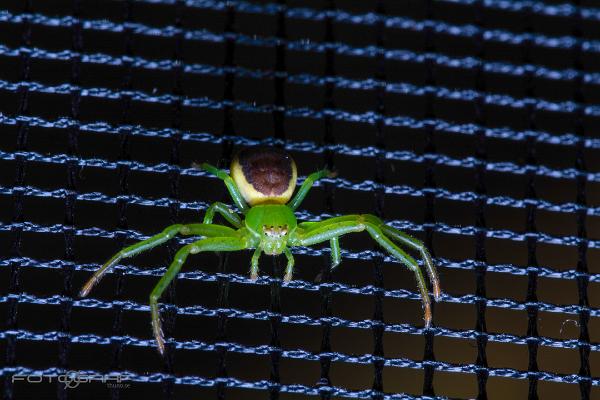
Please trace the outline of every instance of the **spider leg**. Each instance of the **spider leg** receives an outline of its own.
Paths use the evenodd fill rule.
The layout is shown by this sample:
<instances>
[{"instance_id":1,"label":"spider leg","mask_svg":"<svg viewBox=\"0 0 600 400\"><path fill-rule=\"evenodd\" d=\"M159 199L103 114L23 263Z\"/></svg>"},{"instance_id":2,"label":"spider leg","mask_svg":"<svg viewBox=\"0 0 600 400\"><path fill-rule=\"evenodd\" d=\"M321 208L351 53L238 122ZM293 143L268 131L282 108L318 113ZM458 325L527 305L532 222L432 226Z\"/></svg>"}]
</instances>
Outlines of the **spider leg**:
<instances>
[{"instance_id":1,"label":"spider leg","mask_svg":"<svg viewBox=\"0 0 600 400\"><path fill-rule=\"evenodd\" d=\"M225 171L217 168L207 163L203 163L198 167L216 175L219 179L223 180L233 200L238 208L245 214L249 208L239 190L237 186L229 174Z\"/></svg>"},{"instance_id":2,"label":"spider leg","mask_svg":"<svg viewBox=\"0 0 600 400\"><path fill-rule=\"evenodd\" d=\"M206 211L203 221L204 224L212 224L215 212L217 212L226 220L232 225L238 228L242 228L242 223L240 217L234 212L225 204L221 202L216 202L209 206L209 207Z\"/></svg>"},{"instance_id":3,"label":"spider leg","mask_svg":"<svg viewBox=\"0 0 600 400\"><path fill-rule=\"evenodd\" d=\"M379 218L370 214L366 214L361 217L379 227L384 234L393 240L409 247L419 252L431 282L434 296L437 301L441 296L441 290L438 276L431 256L425 245L419 240L405 233L387 225ZM322 222L326 222L330 224L349 221L356 221L358 215L349 215L330 218L325 221L306 221L298 224L299 228L302 228L304 233L308 233L321 226ZM332 246L332 258L333 256L333 244Z\"/></svg>"},{"instance_id":4,"label":"spider leg","mask_svg":"<svg viewBox=\"0 0 600 400\"><path fill-rule=\"evenodd\" d=\"M287 263L285 271L284 280L285 282L289 282L292 278L293 272L293 268L295 263L294 258L292 254L288 248L287 247L284 249L284 253L287 259Z\"/></svg>"},{"instance_id":5,"label":"spider leg","mask_svg":"<svg viewBox=\"0 0 600 400\"><path fill-rule=\"evenodd\" d=\"M308 246L336 238L348 233L366 230L373 239L381 246L401 262L414 273L421 296L424 310L425 327L429 327L431 322L431 303L425 279L416 261L399 247L383 232L381 227L384 226L379 218L371 215L349 215L329 219L313 224L308 225L303 229L298 229L290 239L290 245L295 246L299 245L304 246Z\"/></svg>"},{"instance_id":6,"label":"spider leg","mask_svg":"<svg viewBox=\"0 0 600 400\"><path fill-rule=\"evenodd\" d=\"M420 254L432 284L433 292L436 302L441 298L441 291L438 274L437 273L430 254L424 244L419 240L403 232L382 223L380 228L385 234L398 242L402 243L411 248L419 252Z\"/></svg>"},{"instance_id":7,"label":"spider leg","mask_svg":"<svg viewBox=\"0 0 600 400\"><path fill-rule=\"evenodd\" d=\"M311 227L320 222L321 221L304 221L302 222L298 222L298 228L305 230L309 230L310 228Z\"/></svg>"},{"instance_id":8,"label":"spider leg","mask_svg":"<svg viewBox=\"0 0 600 400\"><path fill-rule=\"evenodd\" d=\"M157 343L159 352L164 355L164 338L161 326L158 304L158 300L166 288L178 273L189 254L194 254L205 251L234 251L244 249L248 247L248 242L242 237L232 236L226 237L215 237L203 239L184 246L176 253L172 262L166 272L161 278L151 293L149 302L151 311L152 330Z\"/></svg>"},{"instance_id":9,"label":"spider leg","mask_svg":"<svg viewBox=\"0 0 600 400\"><path fill-rule=\"evenodd\" d=\"M330 246L331 252L330 250L331 264L331 269L333 269L338 266L341 261L341 252L339 243L339 239L338 237L334 237L330 239Z\"/></svg>"},{"instance_id":10,"label":"spider leg","mask_svg":"<svg viewBox=\"0 0 600 400\"><path fill-rule=\"evenodd\" d=\"M338 266L341 261L341 252L338 237L334 237L330 239L330 244L331 270ZM315 224L320 224L320 221L306 221L298 223L298 227L301 228L305 232L310 231L312 227L316 227ZM331 222L335 222L347 220L351 220L354 218L350 215L350 219L344 217L340 217L332 218L327 221Z\"/></svg>"},{"instance_id":11,"label":"spider leg","mask_svg":"<svg viewBox=\"0 0 600 400\"><path fill-rule=\"evenodd\" d=\"M83 286L79 294L80 297L85 297L111 267L118 263L121 259L133 256L155 247L173 238L178 234L188 235L211 236L227 236L237 232L231 228L223 226L210 224L175 224L166 228L160 233L149 238L122 249L104 264L101 268L97 270L87 282Z\"/></svg>"},{"instance_id":12,"label":"spider leg","mask_svg":"<svg viewBox=\"0 0 600 400\"><path fill-rule=\"evenodd\" d=\"M323 178L329 176L334 176L331 172L325 169L318 171L311 174L305 179L300 188L292 199L287 205L293 209L291 210L296 210L307 194L312 187L315 181Z\"/></svg>"},{"instance_id":13,"label":"spider leg","mask_svg":"<svg viewBox=\"0 0 600 400\"><path fill-rule=\"evenodd\" d=\"M322 227L325 222L329 225L334 224L340 222L348 222L348 221L352 222L357 220L358 215L347 215L345 216L341 216L329 218L325 220L321 221L308 221L300 222L298 225L299 228L302 228L304 233L307 233L317 228Z\"/></svg>"},{"instance_id":14,"label":"spider leg","mask_svg":"<svg viewBox=\"0 0 600 400\"><path fill-rule=\"evenodd\" d=\"M259 264L259 260L262 250L259 246L255 250L251 259L251 265L250 276L252 280L256 280L258 278Z\"/></svg>"}]
</instances>

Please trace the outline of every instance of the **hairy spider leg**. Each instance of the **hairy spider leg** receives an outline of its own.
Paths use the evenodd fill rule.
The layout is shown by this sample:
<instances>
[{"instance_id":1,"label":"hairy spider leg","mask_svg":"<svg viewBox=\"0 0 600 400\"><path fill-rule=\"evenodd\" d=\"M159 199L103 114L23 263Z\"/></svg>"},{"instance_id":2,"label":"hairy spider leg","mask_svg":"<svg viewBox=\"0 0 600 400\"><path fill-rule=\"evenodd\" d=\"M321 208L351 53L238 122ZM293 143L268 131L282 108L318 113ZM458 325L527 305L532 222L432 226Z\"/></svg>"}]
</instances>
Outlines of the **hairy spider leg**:
<instances>
[{"instance_id":1,"label":"hairy spider leg","mask_svg":"<svg viewBox=\"0 0 600 400\"><path fill-rule=\"evenodd\" d=\"M99 269L91 277L84 285L80 291L79 296L84 298L111 267L118 263L121 259L133 256L153 248L173 238L178 234L187 235L194 235L211 237L222 236L229 236L236 233L235 229L219 225L207 224L175 224L166 228L160 233L130 246L124 248L117 253L110 259Z\"/></svg>"},{"instance_id":2,"label":"hairy spider leg","mask_svg":"<svg viewBox=\"0 0 600 400\"><path fill-rule=\"evenodd\" d=\"M441 290L438 275L435 268L430 254L425 245L419 240L405 233L387 225L383 224L380 227L383 232L390 237L398 242L400 242L413 249L419 252L423 261L425 267L431 281L434 297L439 302L441 295Z\"/></svg>"},{"instance_id":3,"label":"hairy spider leg","mask_svg":"<svg viewBox=\"0 0 600 400\"><path fill-rule=\"evenodd\" d=\"M223 180L234 202L241 212L245 214L249 208L247 204L239 190L237 186L229 174L225 171L217 168L207 163L201 163L200 168L205 170L215 175L220 179Z\"/></svg>"},{"instance_id":4,"label":"hairy spider leg","mask_svg":"<svg viewBox=\"0 0 600 400\"><path fill-rule=\"evenodd\" d=\"M205 238L184 246L177 251L171 264L152 291L150 295L151 323L153 332L160 354L164 354L164 338L161 325L158 304L158 300L164 291L180 270L188 255L206 251L235 251L244 249L248 247L247 240L243 237L237 236L237 232L233 231L233 236Z\"/></svg>"},{"instance_id":5,"label":"hairy spider leg","mask_svg":"<svg viewBox=\"0 0 600 400\"><path fill-rule=\"evenodd\" d=\"M309 191L313 186L314 182L325 177L329 176L330 178L334 174L325 169L318 171L311 174L305 179L300 188L296 193L292 199L287 204L292 210L296 210L306 196Z\"/></svg>"},{"instance_id":6,"label":"hairy spider leg","mask_svg":"<svg viewBox=\"0 0 600 400\"><path fill-rule=\"evenodd\" d=\"M336 238L345 234L354 232L358 232L366 230L373 239L381 246L401 262L414 273L421 296L424 310L424 319L426 328L430 326L432 317L431 312L431 303L425 279L417 263L414 259L395 244L384 234L381 228L384 224L381 220L373 215L367 214L362 215L350 215L331 218L320 222L307 224L303 222L289 240L290 246L308 246Z\"/></svg>"},{"instance_id":7,"label":"hairy spider leg","mask_svg":"<svg viewBox=\"0 0 600 400\"><path fill-rule=\"evenodd\" d=\"M242 228L242 222L239 216L234 212L225 204L221 202L216 202L209 206L209 207L206 211L203 221L204 224L212 224L215 213L216 211L226 220L232 225L238 228Z\"/></svg>"}]
</instances>

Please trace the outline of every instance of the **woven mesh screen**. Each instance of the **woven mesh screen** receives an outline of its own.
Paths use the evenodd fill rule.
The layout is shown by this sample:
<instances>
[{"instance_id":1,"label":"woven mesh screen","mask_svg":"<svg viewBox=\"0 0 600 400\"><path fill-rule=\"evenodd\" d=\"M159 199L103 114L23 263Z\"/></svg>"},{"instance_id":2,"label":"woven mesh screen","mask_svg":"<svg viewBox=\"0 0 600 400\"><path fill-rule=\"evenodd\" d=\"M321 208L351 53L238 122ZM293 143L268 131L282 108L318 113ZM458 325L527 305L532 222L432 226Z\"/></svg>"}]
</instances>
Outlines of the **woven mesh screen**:
<instances>
[{"instance_id":1,"label":"woven mesh screen","mask_svg":"<svg viewBox=\"0 0 600 400\"><path fill-rule=\"evenodd\" d=\"M600 252L600 4L593 1L424 0L420 1L219 1L215 0L31 1L3 1L0 16L0 276L1 298L0 366L4 399L57 398L378 399L455 398L600 399ZM445 295L434 307L434 327L425 330L414 276L362 234L342 238L342 265L330 272L328 247L296 248L295 280L283 285L281 257L261 257L261 279L248 279L250 252L193 255L163 297L162 315L167 342L166 358L159 357L151 334L148 296L183 240L177 240L118 265L84 300L75 296L83 281L123 245L149 237L171 223L200 221L207 206L215 201L231 202L221 181L190 166L204 160L226 168L236 148L258 144L282 145L295 157L302 177L324 166L338 170L338 178L323 180L312 190L297 216L304 221L351 213L374 213L390 224L423 239L435 257ZM12 382L15 374L59 375L70 370L97 374L127 372L126 386L117 387L96 381L69 387L60 382Z\"/></svg>"}]
</instances>

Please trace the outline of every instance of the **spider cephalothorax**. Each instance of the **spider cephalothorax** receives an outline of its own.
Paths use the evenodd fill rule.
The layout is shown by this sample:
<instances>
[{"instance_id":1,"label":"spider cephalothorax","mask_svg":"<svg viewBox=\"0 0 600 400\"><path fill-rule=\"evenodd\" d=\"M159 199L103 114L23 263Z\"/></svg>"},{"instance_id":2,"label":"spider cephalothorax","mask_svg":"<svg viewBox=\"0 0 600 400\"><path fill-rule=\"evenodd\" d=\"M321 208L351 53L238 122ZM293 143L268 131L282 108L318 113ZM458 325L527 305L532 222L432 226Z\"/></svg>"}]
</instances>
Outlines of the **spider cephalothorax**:
<instances>
[{"instance_id":1,"label":"spider cephalothorax","mask_svg":"<svg viewBox=\"0 0 600 400\"><path fill-rule=\"evenodd\" d=\"M295 232L297 226L297 222L293 211L285 205L277 204L261 204L253 206L247 213L245 220L245 226L258 241L257 250L262 250L265 254L272 255L281 254L286 249L290 235Z\"/></svg>"},{"instance_id":2,"label":"spider cephalothorax","mask_svg":"<svg viewBox=\"0 0 600 400\"><path fill-rule=\"evenodd\" d=\"M253 248L250 273L253 279L257 279L259 258L262 252L268 255L286 254L287 262L284 280L291 281L294 265L294 259L289 247L308 246L326 241L330 243L332 268L338 265L341 259L339 237L348 233L366 231L374 240L415 274L423 305L425 325L429 326L431 319L430 297L420 267L414 259L397 245L401 244L419 252L432 284L433 293L436 300L441 294L438 277L430 255L424 245L416 239L386 224L379 218L370 214L360 214L340 216L320 221L298 223L294 213L316 180L332 175L328 170L322 170L309 175L293 197L297 176L296 166L291 156L281 149L265 147L253 147L238 152L232 162L229 174L208 164L200 166L223 180L242 217L220 202L213 203L206 211L203 223L177 224L165 228L163 232L123 249L97 270L80 291L80 296L86 296L107 270L123 258L133 256L167 241L178 234L198 236L202 238L184 246L176 253L173 261L150 295L150 303L153 331L160 353L164 353L164 341L158 310L158 300L166 288L179 271L188 255L204 251L235 251ZM232 227L212 223L215 212L219 213Z\"/></svg>"}]
</instances>

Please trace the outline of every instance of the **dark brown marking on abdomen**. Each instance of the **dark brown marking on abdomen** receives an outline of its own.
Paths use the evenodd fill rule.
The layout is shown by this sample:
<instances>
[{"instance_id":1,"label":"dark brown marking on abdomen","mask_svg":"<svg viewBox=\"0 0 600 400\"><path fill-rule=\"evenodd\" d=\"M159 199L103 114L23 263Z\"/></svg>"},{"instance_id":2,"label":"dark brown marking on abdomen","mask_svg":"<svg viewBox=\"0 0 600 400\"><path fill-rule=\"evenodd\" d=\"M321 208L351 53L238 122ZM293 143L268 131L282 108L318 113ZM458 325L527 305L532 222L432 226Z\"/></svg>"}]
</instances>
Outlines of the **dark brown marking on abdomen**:
<instances>
[{"instance_id":1,"label":"dark brown marking on abdomen","mask_svg":"<svg viewBox=\"0 0 600 400\"><path fill-rule=\"evenodd\" d=\"M292 176L292 157L286 152L278 148L264 147L253 147L239 151L237 156L242 173L248 182L259 192L268 196L275 196L280 195L288 189Z\"/></svg>"}]
</instances>

